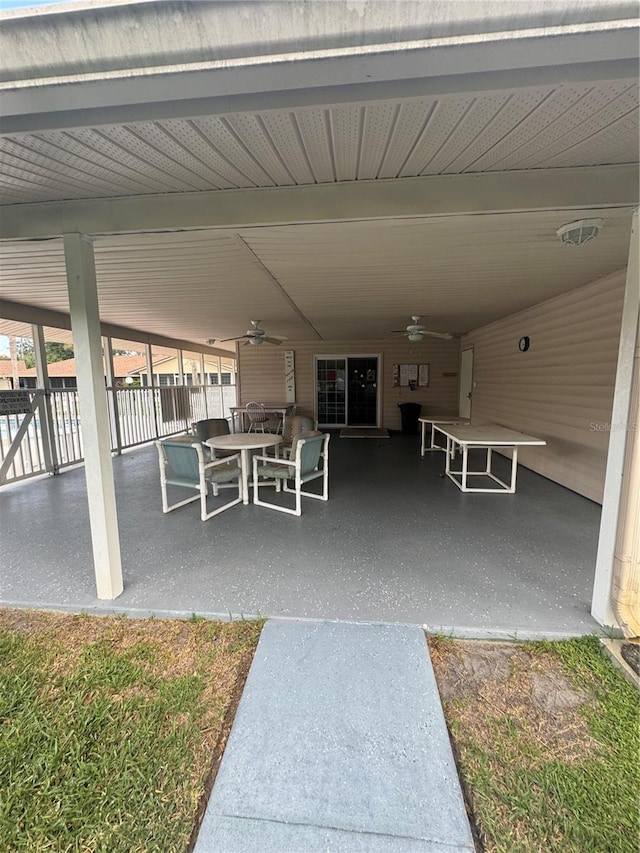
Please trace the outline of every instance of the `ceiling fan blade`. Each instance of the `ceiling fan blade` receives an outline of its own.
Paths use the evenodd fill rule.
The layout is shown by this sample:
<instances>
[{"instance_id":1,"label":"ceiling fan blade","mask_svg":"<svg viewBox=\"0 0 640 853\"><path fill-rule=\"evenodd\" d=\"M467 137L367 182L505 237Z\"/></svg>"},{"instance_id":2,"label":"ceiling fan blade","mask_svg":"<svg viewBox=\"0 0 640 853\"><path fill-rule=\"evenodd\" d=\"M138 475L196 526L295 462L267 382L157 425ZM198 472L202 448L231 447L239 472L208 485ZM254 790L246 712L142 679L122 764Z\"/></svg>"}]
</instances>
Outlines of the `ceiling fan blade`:
<instances>
[{"instance_id":1,"label":"ceiling fan blade","mask_svg":"<svg viewBox=\"0 0 640 853\"><path fill-rule=\"evenodd\" d=\"M288 339L278 336L261 336L262 340L270 344L280 345L283 341Z\"/></svg>"},{"instance_id":2,"label":"ceiling fan blade","mask_svg":"<svg viewBox=\"0 0 640 853\"><path fill-rule=\"evenodd\" d=\"M450 333L440 333L432 331L425 330L420 332L421 335L449 340L451 340L454 336Z\"/></svg>"},{"instance_id":3,"label":"ceiling fan blade","mask_svg":"<svg viewBox=\"0 0 640 853\"><path fill-rule=\"evenodd\" d=\"M224 339L218 341L219 343L239 340L243 340L245 338L250 337L247 335L241 335L241 336Z\"/></svg>"}]
</instances>

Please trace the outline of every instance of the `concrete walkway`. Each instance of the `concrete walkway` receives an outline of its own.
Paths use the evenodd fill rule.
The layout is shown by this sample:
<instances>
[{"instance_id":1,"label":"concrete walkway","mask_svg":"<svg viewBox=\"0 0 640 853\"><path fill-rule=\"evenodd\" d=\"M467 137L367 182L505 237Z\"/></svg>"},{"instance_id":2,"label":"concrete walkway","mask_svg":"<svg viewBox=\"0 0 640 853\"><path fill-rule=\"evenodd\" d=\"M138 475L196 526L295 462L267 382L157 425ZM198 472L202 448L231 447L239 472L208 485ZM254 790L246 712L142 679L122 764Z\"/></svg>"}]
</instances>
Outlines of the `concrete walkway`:
<instances>
[{"instance_id":1,"label":"concrete walkway","mask_svg":"<svg viewBox=\"0 0 640 853\"><path fill-rule=\"evenodd\" d=\"M356 853L449 853L474 851L474 847L424 634L415 626L330 622L268 621L263 631L195 848L196 853L313 853L318 850Z\"/></svg>"}]
</instances>

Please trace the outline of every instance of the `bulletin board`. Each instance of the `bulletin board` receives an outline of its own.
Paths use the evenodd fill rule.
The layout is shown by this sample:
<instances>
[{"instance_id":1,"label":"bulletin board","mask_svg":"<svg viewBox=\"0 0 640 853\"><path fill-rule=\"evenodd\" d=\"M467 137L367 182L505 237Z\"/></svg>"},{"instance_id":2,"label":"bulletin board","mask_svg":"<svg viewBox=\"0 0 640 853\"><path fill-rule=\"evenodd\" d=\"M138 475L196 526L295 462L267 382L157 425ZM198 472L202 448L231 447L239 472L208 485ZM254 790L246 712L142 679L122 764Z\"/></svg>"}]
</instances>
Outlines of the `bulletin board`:
<instances>
[{"instance_id":1,"label":"bulletin board","mask_svg":"<svg viewBox=\"0 0 640 853\"><path fill-rule=\"evenodd\" d=\"M393 387L408 387L413 389L419 386L425 387L429 385L429 363L423 363L421 364L393 364Z\"/></svg>"}]
</instances>

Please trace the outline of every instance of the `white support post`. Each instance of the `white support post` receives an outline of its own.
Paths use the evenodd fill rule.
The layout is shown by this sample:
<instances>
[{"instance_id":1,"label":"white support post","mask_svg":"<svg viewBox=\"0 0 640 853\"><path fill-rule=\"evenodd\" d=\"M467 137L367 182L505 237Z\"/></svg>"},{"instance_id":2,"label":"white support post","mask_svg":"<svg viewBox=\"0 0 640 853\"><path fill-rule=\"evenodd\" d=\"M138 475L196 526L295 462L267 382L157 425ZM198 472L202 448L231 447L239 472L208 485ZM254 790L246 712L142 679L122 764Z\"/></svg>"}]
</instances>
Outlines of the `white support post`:
<instances>
[{"instance_id":1,"label":"white support post","mask_svg":"<svg viewBox=\"0 0 640 853\"><path fill-rule=\"evenodd\" d=\"M152 353L152 348L150 344L145 344L145 353L147 373L148 386L153 386L154 384L153 364Z\"/></svg>"},{"instance_id":2,"label":"white support post","mask_svg":"<svg viewBox=\"0 0 640 853\"><path fill-rule=\"evenodd\" d=\"M158 420L156 406L156 400L154 386L153 362L152 347L150 344L146 344L145 348L145 352L147 372L149 392L149 402L153 414L154 434L156 439L160 438L158 426Z\"/></svg>"},{"instance_id":3,"label":"white support post","mask_svg":"<svg viewBox=\"0 0 640 853\"><path fill-rule=\"evenodd\" d=\"M184 364L183 349L176 349L177 354L178 380L177 385L185 385L184 368Z\"/></svg>"},{"instance_id":4,"label":"white support post","mask_svg":"<svg viewBox=\"0 0 640 853\"><path fill-rule=\"evenodd\" d=\"M99 599L114 599L123 591L121 560L108 416L102 355L100 326L93 247L90 238L79 233L68 233L63 236L71 321L75 354L85 462L85 469L97 593Z\"/></svg>"},{"instance_id":5,"label":"white support post","mask_svg":"<svg viewBox=\"0 0 640 853\"><path fill-rule=\"evenodd\" d=\"M52 409L52 402L43 329L41 325L33 324L32 333L36 365L37 387L43 391L43 402L40 412L41 436L46 467L55 475L59 473L59 466L56 448Z\"/></svg>"},{"instance_id":6,"label":"white support post","mask_svg":"<svg viewBox=\"0 0 640 853\"><path fill-rule=\"evenodd\" d=\"M614 397L611 420L606 472L591 610L592 615L601 625L618 627L611 603L611 589L617 532L623 481L624 464L629 423L639 415L629 412L633 378L634 358L640 310L640 279L639 258L640 250L638 209L633 217L621 328Z\"/></svg>"},{"instance_id":7,"label":"white support post","mask_svg":"<svg viewBox=\"0 0 640 853\"><path fill-rule=\"evenodd\" d=\"M119 456L122 452L122 443L120 423L118 408L117 391L114 372L112 339L109 337L102 338L103 344L104 361L107 385L107 393L109 410L113 434L115 441L115 450Z\"/></svg>"}]
</instances>

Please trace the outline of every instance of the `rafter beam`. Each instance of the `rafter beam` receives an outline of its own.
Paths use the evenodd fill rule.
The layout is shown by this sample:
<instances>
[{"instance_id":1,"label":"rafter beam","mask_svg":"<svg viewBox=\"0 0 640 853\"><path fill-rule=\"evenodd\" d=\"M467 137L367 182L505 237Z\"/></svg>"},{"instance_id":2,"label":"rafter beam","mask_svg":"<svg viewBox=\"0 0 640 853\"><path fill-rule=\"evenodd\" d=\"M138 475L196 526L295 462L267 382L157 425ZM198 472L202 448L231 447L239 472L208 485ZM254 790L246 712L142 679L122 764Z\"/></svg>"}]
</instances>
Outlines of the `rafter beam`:
<instances>
[{"instance_id":1,"label":"rafter beam","mask_svg":"<svg viewBox=\"0 0 640 853\"><path fill-rule=\"evenodd\" d=\"M107 323L101 323L101 336L156 346L183 350L228 358L235 358L235 352L199 344L195 342L170 338L155 334ZM69 314L11 301L0 299L0 317L7 320L50 327L60 329L71 330L71 320Z\"/></svg>"},{"instance_id":2,"label":"rafter beam","mask_svg":"<svg viewBox=\"0 0 640 853\"><path fill-rule=\"evenodd\" d=\"M284 224L388 218L401 218L567 209L624 207L637 205L639 176L638 165L607 166L434 176L287 187L208 191L0 206L0 240L47 238L75 231L90 234L100 234Z\"/></svg>"}]
</instances>

